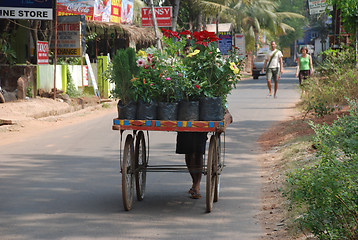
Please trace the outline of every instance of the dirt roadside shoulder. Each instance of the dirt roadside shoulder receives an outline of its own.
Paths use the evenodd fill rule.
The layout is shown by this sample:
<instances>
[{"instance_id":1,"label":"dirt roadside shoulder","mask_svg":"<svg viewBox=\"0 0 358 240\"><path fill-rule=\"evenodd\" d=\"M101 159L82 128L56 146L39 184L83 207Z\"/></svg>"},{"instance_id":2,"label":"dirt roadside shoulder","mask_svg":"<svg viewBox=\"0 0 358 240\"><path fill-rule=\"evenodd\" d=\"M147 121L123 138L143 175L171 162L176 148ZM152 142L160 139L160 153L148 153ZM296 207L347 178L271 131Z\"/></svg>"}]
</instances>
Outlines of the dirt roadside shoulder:
<instances>
[{"instance_id":1,"label":"dirt roadside shoulder","mask_svg":"<svg viewBox=\"0 0 358 240\"><path fill-rule=\"evenodd\" d=\"M12 124L6 125L0 125L0 145L3 145L21 141L35 135L44 134L48 131L72 124L79 123L83 121L105 115L106 114L113 114L114 119L117 115L116 102L115 100L104 103L98 103L96 98L87 99L85 104L79 102L74 104L70 104L47 98L34 98L34 99L4 103L0 105L0 119L11 121Z\"/></svg>"},{"instance_id":2,"label":"dirt roadside shoulder","mask_svg":"<svg viewBox=\"0 0 358 240\"><path fill-rule=\"evenodd\" d=\"M314 134L313 129L309 126L308 121L312 121L316 124L321 124L325 123L331 125L337 118L348 113L348 108L346 105L341 111L337 111L329 115L322 117L309 116L304 120L304 114L300 113L298 109L293 109L288 120L280 122L273 126L256 141L260 144L263 153L260 159L262 187L261 190L261 201L262 205L258 218L264 230L265 235L260 239L267 240L298 239L302 240L307 239L315 239L310 236L306 236L301 233L296 233L297 237L292 235L292 231L289 227L291 219L289 219L287 211L286 199L282 195L281 190L285 181L288 162L297 160L302 153L307 157L315 153L315 149L310 145L305 148L293 153L292 159L287 159L283 153L290 147L289 142L301 142L304 136L308 137Z\"/></svg>"}]
</instances>

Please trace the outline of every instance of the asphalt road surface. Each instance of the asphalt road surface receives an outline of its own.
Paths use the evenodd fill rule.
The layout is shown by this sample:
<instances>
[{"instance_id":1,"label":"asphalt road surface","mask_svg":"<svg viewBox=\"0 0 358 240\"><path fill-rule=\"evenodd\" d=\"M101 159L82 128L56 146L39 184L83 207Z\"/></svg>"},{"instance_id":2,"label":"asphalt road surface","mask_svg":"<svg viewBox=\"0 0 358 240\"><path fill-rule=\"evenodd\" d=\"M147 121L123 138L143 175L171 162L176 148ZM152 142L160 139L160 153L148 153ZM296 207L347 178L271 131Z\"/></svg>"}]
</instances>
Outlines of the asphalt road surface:
<instances>
[{"instance_id":1,"label":"asphalt road surface","mask_svg":"<svg viewBox=\"0 0 358 240\"><path fill-rule=\"evenodd\" d=\"M297 81L294 77L294 69L290 69L285 72L280 81L277 99L266 99L267 89L264 76L256 80L250 79L241 81L229 98L228 105L234 121L227 129L225 138L226 166L222 174L220 196L211 213L206 213L205 194L205 176L201 187L203 198L198 200L191 199L187 192L192 184L188 173L148 173L145 198L140 202L135 202L132 210L127 212L123 209L121 191L121 176L119 172L119 132L111 130L112 120L115 116L111 114L82 123L65 127L15 144L0 146L0 239L180 239L259 239L263 232L256 216L260 208L260 175L259 170L260 152L256 139L273 124L287 117L287 109L292 108L299 97ZM174 153L176 134L167 132L150 132L150 164L184 164L184 157Z\"/></svg>"}]
</instances>

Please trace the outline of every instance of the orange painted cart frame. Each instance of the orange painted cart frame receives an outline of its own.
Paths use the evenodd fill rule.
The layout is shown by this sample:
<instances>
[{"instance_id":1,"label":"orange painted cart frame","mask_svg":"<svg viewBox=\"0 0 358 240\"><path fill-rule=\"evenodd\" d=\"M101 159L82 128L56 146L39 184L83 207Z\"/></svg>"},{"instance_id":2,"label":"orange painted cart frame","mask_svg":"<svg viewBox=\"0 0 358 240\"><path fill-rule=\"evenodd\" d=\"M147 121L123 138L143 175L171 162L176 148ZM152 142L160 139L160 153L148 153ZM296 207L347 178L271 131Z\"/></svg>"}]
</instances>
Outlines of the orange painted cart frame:
<instances>
[{"instance_id":1,"label":"orange painted cart frame","mask_svg":"<svg viewBox=\"0 0 358 240\"><path fill-rule=\"evenodd\" d=\"M113 124L112 129L120 131L120 165L122 177L122 196L124 209L128 211L132 208L134 197L134 186L136 189L137 200L141 201L144 197L146 181L146 172L150 172L167 171L171 172L175 171L187 171L185 166L181 165L171 165L149 166L149 147L147 147L144 132L147 131L147 139L149 143L149 135L148 131L188 132L212 132L210 139L206 162L204 164L203 173L206 177L206 212L212 212L213 203L219 200L220 176L224 166L224 151L222 151L221 137L221 133L225 133L227 127L232 121L232 115L227 111L222 121L178 121L156 120L141 120L113 119ZM125 130L132 130L134 134L127 134L125 141L122 155L122 135Z\"/></svg>"}]
</instances>

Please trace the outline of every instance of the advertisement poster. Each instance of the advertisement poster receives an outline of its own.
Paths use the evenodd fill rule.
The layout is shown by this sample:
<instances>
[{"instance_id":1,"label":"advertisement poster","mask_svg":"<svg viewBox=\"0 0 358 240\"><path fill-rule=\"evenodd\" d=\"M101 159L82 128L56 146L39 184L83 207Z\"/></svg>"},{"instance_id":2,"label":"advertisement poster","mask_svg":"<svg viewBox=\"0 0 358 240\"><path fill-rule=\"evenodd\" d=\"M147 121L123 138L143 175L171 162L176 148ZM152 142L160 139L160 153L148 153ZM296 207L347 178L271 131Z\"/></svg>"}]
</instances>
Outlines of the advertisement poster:
<instances>
[{"instance_id":1,"label":"advertisement poster","mask_svg":"<svg viewBox=\"0 0 358 240\"><path fill-rule=\"evenodd\" d=\"M93 20L94 10L94 1L96 0L57 0L57 16L81 15L85 15L86 20Z\"/></svg>"},{"instance_id":2,"label":"advertisement poster","mask_svg":"<svg viewBox=\"0 0 358 240\"><path fill-rule=\"evenodd\" d=\"M235 46L237 49L237 53L240 58L244 58L245 56L245 36L246 35L238 33L240 34L235 34Z\"/></svg>"},{"instance_id":3,"label":"advertisement poster","mask_svg":"<svg viewBox=\"0 0 358 240\"><path fill-rule=\"evenodd\" d=\"M309 10L310 15L323 13L327 7L326 0L308 0ZM328 6L328 9L331 10L332 10L332 6Z\"/></svg>"},{"instance_id":4,"label":"advertisement poster","mask_svg":"<svg viewBox=\"0 0 358 240\"><path fill-rule=\"evenodd\" d=\"M120 23L121 21L121 12L122 0L112 0L111 9L111 13L110 20L111 22Z\"/></svg>"},{"instance_id":5,"label":"advertisement poster","mask_svg":"<svg viewBox=\"0 0 358 240\"><path fill-rule=\"evenodd\" d=\"M37 41L37 54L38 64L49 64L48 50L49 50L48 42L46 41Z\"/></svg>"},{"instance_id":6,"label":"advertisement poster","mask_svg":"<svg viewBox=\"0 0 358 240\"><path fill-rule=\"evenodd\" d=\"M17 19L27 19L48 20L53 20L52 0L0 0L0 18Z\"/></svg>"},{"instance_id":7,"label":"advertisement poster","mask_svg":"<svg viewBox=\"0 0 358 240\"><path fill-rule=\"evenodd\" d=\"M221 52L222 55L227 55L229 50L232 50L232 32L219 32L218 38L219 36L220 40L218 42L219 44L219 48Z\"/></svg>"},{"instance_id":8,"label":"advertisement poster","mask_svg":"<svg viewBox=\"0 0 358 240\"><path fill-rule=\"evenodd\" d=\"M80 57L86 51L85 46L85 20L83 14L82 16L78 15L79 16L66 16L58 17L57 38L57 55L63 57L63 56L76 57ZM51 41L50 49L54 51L54 41Z\"/></svg>"},{"instance_id":9,"label":"advertisement poster","mask_svg":"<svg viewBox=\"0 0 358 240\"><path fill-rule=\"evenodd\" d=\"M121 23L126 24L132 24L133 22L133 14L134 0L122 0L122 4L121 19Z\"/></svg>"},{"instance_id":10,"label":"advertisement poster","mask_svg":"<svg viewBox=\"0 0 358 240\"><path fill-rule=\"evenodd\" d=\"M173 7L155 7L154 9L158 27L169 27L171 26L172 8ZM151 27L153 26L152 13L151 8L142 8L141 10L142 22L142 26L145 27Z\"/></svg>"},{"instance_id":11,"label":"advertisement poster","mask_svg":"<svg viewBox=\"0 0 358 240\"><path fill-rule=\"evenodd\" d=\"M95 0L94 11L94 20L97 21L105 22L109 22L111 18L111 0Z\"/></svg>"}]
</instances>

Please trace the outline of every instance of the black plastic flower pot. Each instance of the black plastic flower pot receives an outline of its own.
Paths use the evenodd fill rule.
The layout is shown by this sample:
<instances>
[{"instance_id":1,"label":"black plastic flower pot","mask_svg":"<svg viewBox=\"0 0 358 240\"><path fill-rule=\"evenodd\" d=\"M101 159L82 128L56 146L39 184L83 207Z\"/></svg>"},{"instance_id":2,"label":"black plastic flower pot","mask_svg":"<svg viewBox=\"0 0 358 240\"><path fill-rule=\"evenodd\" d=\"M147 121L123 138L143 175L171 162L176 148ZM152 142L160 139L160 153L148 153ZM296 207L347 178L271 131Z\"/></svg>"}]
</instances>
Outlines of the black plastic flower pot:
<instances>
[{"instance_id":1,"label":"black plastic flower pot","mask_svg":"<svg viewBox=\"0 0 358 240\"><path fill-rule=\"evenodd\" d=\"M198 121L199 119L199 101L182 101L179 103L178 114L178 120L183 121Z\"/></svg>"},{"instance_id":2,"label":"black plastic flower pot","mask_svg":"<svg viewBox=\"0 0 358 240\"><path fill-rule=\"evenodd\" d=\"M224 108L222 104L222 98L220 97L205 97L200 99L200 114L199 119L202 121L219 121L223 120L224 116Z\"/></svg>"},{"instance_id":3,"label":"black plastic flower pot","mask_svg":"<svg viewBox=\"0 0 358 240\"><path fill-rule=\"evenodd\" d=\"M178 119L178 107L179 103L175 102L159 102L158 105L158 119L161 120L170 120L174 121Z\"/></svg>"},{"instance_id":4,"label":"black plastic flower pot","mask_svg":"<svg viewBox=\"0 0 358 240\"><path fill-rule=\"evenodd\" d=\"M137 119L140 120L153 120L158 119L157 116L157 102L156 102L152 100L148 103L141 100L139 100L137 106Z\"/></svg>"},{"instance_id":5,"label":"black plastic flower pot","mask_svg":"<svg viewBox=\"0 0 358 240\"><path fill-rule=\"evenodd\" d=\"M131 101L125 105L124 106L120 99L117 104L118 114L118 118L121 119L128 119L132 120L136 119L137 103L132 101Z\"/></svg>"}]
</instances>

